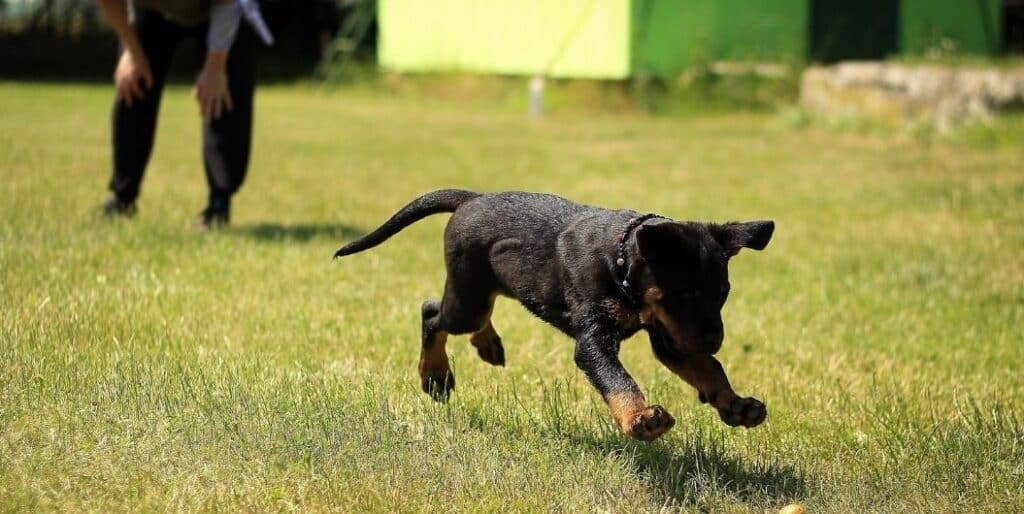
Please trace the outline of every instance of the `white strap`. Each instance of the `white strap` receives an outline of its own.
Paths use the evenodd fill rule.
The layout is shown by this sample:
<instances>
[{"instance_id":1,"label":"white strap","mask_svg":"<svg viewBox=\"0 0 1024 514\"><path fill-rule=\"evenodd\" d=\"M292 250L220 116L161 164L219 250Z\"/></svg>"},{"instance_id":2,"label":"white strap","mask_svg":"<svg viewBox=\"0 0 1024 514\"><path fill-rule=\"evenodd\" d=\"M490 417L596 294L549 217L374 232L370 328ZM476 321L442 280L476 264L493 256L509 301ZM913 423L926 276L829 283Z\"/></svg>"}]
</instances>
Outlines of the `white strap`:
<instances>
[{"instance_id":1,"label":"white strap","mask_svg":"<svg viewBox=\"0 0 1024 514\"><path fill-rule=\"evenodd\" d=\"M241 7L242 13L249 24L257 33L266 45L272 45L274 41L273 36L269 30L263 18L256 0L236 0L237 4Z\"/></svg>"}]
</instances>

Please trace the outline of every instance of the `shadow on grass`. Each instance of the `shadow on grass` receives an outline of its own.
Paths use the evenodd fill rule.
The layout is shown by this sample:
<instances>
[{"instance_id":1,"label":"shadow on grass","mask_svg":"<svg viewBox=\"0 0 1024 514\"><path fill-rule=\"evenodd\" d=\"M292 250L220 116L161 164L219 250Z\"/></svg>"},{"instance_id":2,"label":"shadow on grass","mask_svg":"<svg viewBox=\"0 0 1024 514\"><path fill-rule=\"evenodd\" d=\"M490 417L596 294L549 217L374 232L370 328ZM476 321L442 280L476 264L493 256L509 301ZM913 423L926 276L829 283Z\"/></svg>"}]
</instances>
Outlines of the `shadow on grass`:
<instances>
[{"instance_id":1,"label":"shadow on grass","mask_svg":"<svg viewBox=\"0 0 1024 514\"><path fill-rule=\"evenodd\" d=\"M582 453L592 454L600 459L615 459L638 480L647 483L662 505L687 507L713 512L723 510L721 502L740 501L755 510L778 508L785 504L803 500L814 494L802 469L771 452L758 451L756 447L744 453L726 437L727 427L701 425L677 426L665 437L653 442L642 442L627 437L608 419L605 406L594 401L590 409L579 409L581 388L572 387L569 381L556 380L543 386L543 411L534 430L546 436L567 441ZM471 410L470 417L478 420L481 428L489 424L484 410ZM501 399L501 393L491 397Z\"/></svg>"},{"instance_id":2,"label":"shadow on grass","mask_svg":"<svg viewBox=\"0 0 1024 514\"><path fill-rule=\"evenodd\" d=\"M305 242L317 238L328 238L334 240L339 245L365 233L365 230L347 225L334 223L304 223L289 225L277 223L259 223L250 225L241 225L232 227L231 233L253 238L258 241L272 243L295 242Z\"/></svg>"},{"instance_id":3,"label":"shadow on grass","mask_svg":"<svg viewBox=\"0 0 1024 514\"><path fill-rule=\"evenodd\" d=\"M623 460L638 478L646 482L669 504L706 508L708 500L715 502L714 497L729 497L745 503L780 505L806 498L809 490L804 476L798 469L777 461L754 460L730 454L726 449L724 441L711 430L691 432L683 444L670 446L664 442L647 443L628 439L616 434L595 435L591 437L572 437L574 443L588 450Z\"/></svg>"}]
</instances>

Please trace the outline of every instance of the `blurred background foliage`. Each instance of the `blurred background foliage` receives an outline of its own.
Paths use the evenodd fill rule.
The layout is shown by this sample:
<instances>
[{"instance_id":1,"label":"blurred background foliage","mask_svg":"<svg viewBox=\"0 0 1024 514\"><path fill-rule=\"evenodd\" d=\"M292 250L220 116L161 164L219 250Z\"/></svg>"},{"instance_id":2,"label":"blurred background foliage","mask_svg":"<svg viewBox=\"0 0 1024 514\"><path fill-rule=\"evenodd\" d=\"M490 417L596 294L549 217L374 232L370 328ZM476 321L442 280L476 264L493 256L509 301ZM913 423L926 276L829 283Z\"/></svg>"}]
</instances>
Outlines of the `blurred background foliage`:
<instances>
[{"instance_id":1,"label":"blurred background foliage","mask_svg":"<svg viewBox=\"0 0 1024 514\"><path fill-rule=\"evenodd\" d=\"M116 38L103 19L95 0L0 0L0 76L17 79L86 80L108 80L112 71L117 48ZM261 81L291 80L306 77L315 72L322 58L328 56L332 62L337 60L336 37L341 29L347 28L355 14L362 14L365 22L359 42L344 51L344 58L371 64L375 56L376 26L372 18L365 20L366 8L374 3L366 0L266 0L261 3L264 15L278 42L273 47L260 47L257 53ZM192 47L178 52L172 74L177 80L191 80L200 53Z\"/></svg>"}]
</instances>

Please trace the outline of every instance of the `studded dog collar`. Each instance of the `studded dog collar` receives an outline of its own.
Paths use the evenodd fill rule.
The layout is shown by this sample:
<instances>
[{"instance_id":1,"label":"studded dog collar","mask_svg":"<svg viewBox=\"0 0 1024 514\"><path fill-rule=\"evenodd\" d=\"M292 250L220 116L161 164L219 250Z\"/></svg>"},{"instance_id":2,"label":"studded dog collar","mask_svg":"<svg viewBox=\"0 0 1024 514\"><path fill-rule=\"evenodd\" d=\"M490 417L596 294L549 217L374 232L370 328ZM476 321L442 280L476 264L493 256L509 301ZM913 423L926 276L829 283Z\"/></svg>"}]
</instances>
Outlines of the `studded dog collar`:
<instances>
[{"instance_id":1,"label":"studded dog collar","mask_svg":"<svg viewBox=\"0 0 1024 514\"><path fill-rule=\"evenodd\" d=\"M630 268L632 267L632 263L628 262L626 253L628 237L631 232L642 225L647 221L653 219L668 219L663 216L651 213L630 219L627 223L622 232L617 235L615 239L618 244L615 262L613 268L613 275L617 286L623 294L632 307L636 307L640 305L640 299L637 293L633 290L632 285L628 280Z\"/></svg>"}]
</instances>

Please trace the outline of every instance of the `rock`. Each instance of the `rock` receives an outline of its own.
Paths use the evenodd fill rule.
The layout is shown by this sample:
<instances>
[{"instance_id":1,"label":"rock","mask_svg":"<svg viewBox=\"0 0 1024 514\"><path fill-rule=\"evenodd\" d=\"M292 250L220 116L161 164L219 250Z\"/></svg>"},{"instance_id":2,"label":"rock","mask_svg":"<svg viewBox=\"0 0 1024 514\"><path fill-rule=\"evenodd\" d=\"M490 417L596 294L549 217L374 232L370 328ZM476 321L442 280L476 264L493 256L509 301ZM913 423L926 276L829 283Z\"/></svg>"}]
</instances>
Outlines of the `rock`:
<instances>
[{"instance_id":1,"label":"rock","mask_svg":"<svg viewBox=\"0 0 1024 514\"><path fill-rule=\"evenodd\" d=\"M828 116L865 116L899 122L923 120L932 123L941 130L947 130L969 120L987 120L998 112L1024 108L1024 69L990 69L900 64L880 62L848 62L826 67L810 67L802 74L800 98L801 105L811 111Z\"/></svg>"}]
</instances>

